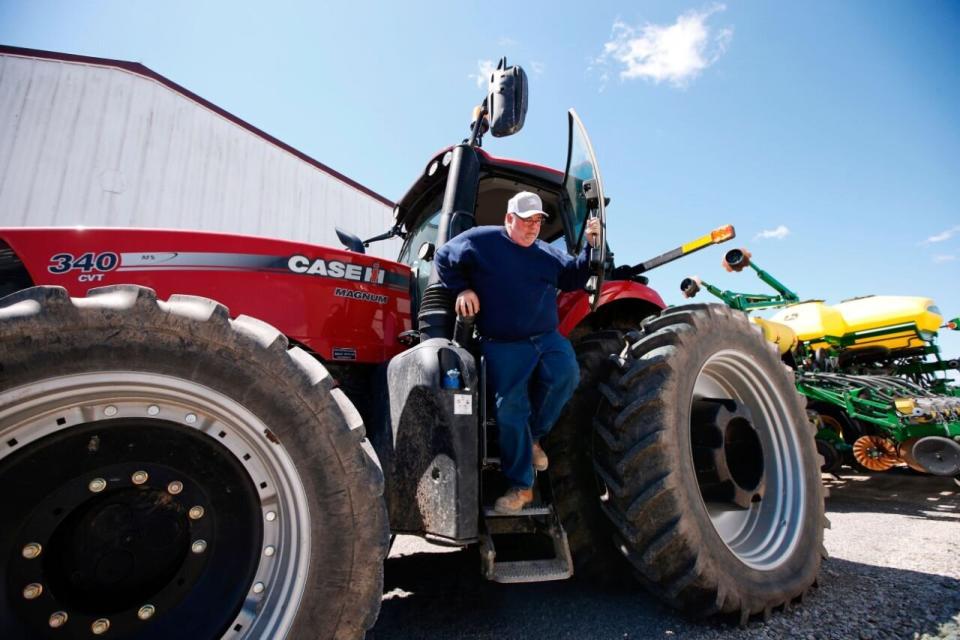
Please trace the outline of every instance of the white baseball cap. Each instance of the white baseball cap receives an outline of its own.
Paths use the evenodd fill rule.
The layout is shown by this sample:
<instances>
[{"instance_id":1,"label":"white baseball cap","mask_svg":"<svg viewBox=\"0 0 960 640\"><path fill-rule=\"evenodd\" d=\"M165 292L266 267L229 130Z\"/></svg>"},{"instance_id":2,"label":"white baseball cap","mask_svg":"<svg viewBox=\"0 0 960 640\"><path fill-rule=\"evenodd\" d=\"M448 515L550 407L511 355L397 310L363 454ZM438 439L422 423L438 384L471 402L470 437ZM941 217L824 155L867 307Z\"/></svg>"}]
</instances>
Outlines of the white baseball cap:
<instances>
[{"instance_id":1,"label":"white baseball cap","mask_svg":"<svg viewBox=\"0 0 960 640\"><path fill-rule=\"evenodd\" d=\"M526 191L521 191L509 199L507 207L507 212L512 213L524 219L527 219L535 215L549 216L543 209L542 201L539 195Z\"/></svg>"}]
</instances>

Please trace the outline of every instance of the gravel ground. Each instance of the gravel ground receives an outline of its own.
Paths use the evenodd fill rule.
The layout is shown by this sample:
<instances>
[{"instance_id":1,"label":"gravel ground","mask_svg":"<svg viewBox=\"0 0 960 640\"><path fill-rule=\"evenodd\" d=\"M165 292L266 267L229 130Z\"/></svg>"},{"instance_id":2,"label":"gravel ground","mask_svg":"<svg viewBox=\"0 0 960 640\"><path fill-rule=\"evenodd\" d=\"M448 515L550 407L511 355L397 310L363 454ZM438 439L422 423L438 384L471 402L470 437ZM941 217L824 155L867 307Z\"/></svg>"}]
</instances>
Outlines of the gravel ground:
<instances>
[{"instance_id":1,"label":"gravel ground","mask_svg":"<svg viewBox=\"0 0 960 640\"><path fill-rule=\"evenodd\" d=\"M574 580L527 585L502 585L484 581L479 574L479 560L475 552L445 549L411 537L399 537L386 564L386 587L380 618L368 637L376 639L451 638L601 638L623 640L642 638L698 640L795 638L803 640L878 640L890 638L960 639L960 489L949 479L921 476L897 469L885 474L867 475L850 474L824 480L832 492L826 507L833 527L825 533L829 558L822 567L819 588L812 590L803 604L772 617L767 623L751 622L744 630L723 622L698 622L678 616L641 590L604 588Z\"/></svg>"}]
</instances>

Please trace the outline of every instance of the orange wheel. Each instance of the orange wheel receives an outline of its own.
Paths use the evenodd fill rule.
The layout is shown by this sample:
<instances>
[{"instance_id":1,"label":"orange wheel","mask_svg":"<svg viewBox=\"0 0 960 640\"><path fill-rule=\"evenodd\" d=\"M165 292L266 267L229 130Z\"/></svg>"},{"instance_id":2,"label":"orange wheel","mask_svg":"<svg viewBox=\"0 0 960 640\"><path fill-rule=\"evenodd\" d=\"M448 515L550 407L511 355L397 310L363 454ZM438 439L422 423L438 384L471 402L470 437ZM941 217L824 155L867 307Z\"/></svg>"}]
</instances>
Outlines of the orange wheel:
<instances>
[{"instance_id":1,"label":"orange wheel","mask_svg":"<svg viewBox=\"0 0 960 640\"><path fill-rule=\"evenodd\" d=\"M896 452L896 445L889 439L873 435L866 435L857 439L853 445L853 454L859 464L872 471L887 471L901 461Z\"/></svg>"}]
</instances>

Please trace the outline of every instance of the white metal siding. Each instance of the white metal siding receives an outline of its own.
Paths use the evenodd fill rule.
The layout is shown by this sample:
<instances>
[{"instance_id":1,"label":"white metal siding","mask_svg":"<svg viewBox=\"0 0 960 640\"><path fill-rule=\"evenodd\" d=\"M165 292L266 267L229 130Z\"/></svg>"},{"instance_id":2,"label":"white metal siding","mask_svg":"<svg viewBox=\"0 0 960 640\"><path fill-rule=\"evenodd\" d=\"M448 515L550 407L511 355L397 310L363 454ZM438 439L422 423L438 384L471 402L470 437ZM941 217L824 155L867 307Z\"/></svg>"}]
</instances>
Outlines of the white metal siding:
<instances>
[{"instance_id":1,"label":"white metal siding","mask_svg":"<svg viewBox=\"0 0 960 640\"><path fill-rule=\"evenodd\" d=\"M364 238L383 232L393 223L391 207L152 78L110 66L0 54L0 226L126 226L189 229L243 233L340 247L333 228L338 225ZM399 240L371 245L370 253L394 259L399 249Z\"/></svg>"}]
</instances>

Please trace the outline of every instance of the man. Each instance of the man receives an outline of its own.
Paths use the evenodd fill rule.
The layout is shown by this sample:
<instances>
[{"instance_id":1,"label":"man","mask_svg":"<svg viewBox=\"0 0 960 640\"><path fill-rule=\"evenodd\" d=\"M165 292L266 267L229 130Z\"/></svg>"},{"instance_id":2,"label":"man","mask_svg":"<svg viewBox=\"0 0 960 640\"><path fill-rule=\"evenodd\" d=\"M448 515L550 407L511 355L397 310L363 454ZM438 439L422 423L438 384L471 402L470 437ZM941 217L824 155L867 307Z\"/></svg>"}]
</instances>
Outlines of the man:
<instances>
[{"instance_id":1,"label":"man","mask_svg":"<svg viewBox=\"0 0 960 640\"><path fill-rule=\"evenodd\" d=\"M452 239L437 251L435 264L441 285L458 293L455 305L458 316L476 316L489 383L495 395L502 472L512 487L496 501L495 508L500 513L516 513L533 501L534 470L547 470L548 458L538 442L549 432L579 382L579 370L571 344L558 333L557 288L567 291L583 288L590 273L587 246L577 258L538 239L541 226L546 217L539 195L521 191L509 200L503 227L487 226L473 228ZM589 220L585 234L591 246L596 246L599 235L599 220Z\"/></svg>"}]
</instances>

